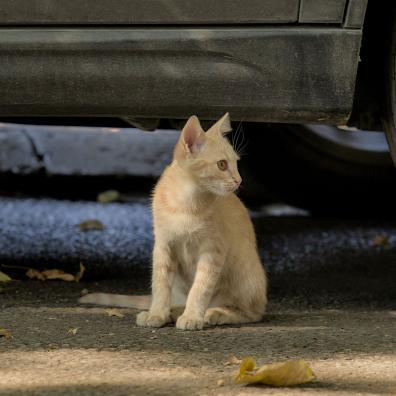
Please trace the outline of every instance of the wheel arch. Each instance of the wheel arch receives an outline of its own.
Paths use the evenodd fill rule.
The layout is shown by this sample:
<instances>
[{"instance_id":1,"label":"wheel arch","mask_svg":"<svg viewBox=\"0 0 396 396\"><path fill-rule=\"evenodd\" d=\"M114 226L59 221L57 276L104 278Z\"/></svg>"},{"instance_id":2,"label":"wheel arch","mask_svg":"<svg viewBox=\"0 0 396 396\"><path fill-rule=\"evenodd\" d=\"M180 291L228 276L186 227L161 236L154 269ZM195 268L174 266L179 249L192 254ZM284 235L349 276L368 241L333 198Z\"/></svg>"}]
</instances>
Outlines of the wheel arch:
<instances>
[{"instance_id":1,"label":"wheel arch","mask_svg":"<svg viewBox=\"0 0 396 396\"><path fill-rule=\"evenodd\" d=\"M348 123L349 126L354 126L360 129L367 130L382 130L382 110L384 105L385 89L385 78L393 18L393 14L396 8L395 4L391 2L380 2L373 0L369 0L368 3L365 16L360 54L352 113Z\"/></svg>"}]
</instances>

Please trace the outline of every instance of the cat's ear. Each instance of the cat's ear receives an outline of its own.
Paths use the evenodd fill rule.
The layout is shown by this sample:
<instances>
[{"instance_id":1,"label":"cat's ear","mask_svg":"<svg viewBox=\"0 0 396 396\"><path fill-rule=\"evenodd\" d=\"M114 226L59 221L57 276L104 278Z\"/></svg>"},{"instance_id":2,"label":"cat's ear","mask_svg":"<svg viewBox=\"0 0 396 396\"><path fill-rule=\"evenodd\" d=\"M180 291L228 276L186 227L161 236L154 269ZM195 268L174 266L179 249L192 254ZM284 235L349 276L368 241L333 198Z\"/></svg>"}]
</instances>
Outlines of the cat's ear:
<instances>
[{"instance_id":1,"label":"cat's ear","mask_svg":"<svg viewBox=\"0 0 396 396\"><path fill-rule=\"evenodd\" d=\"M199 120L197 116L194 115L189 118L184 127L182 131L174 153L178 157L188 154L193 154L198 153L201 149L204 143L205 135L204 131L201 126Z\"/></svg>"},{"instance_id":2,"label":"cat's ear","mask_svg":"<svg viewBox=\"0 0 396 396\"><path fill-rule=\"evenodd\" d=\"M229 114L228 111L224 116L219 119L206 133L212 135L217 134L223 136L232 130Z\"/></svg>"}]
</instances>

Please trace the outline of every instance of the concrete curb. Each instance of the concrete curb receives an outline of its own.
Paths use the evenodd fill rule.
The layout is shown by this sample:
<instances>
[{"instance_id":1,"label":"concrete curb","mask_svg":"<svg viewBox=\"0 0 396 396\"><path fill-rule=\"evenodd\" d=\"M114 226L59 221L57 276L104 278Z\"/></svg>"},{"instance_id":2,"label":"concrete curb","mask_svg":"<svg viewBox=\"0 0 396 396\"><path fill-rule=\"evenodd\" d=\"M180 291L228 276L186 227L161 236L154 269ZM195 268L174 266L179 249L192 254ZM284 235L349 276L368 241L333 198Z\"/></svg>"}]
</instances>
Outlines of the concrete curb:
<instances>
[{"instance_id":1,"label":"concrete curb","mask_svg":"<svg viewBox=\"0 0 396 396\"><path fill-rule=\"evenodd\" d=\"M178 132L171 130L164 130L153 132L143 132L139 130L130 128L123 129L111 128L39 126L8 124L0 124L0 172L9 172L15 174L33 174L42 172L50 176L68 175L97 176L133 176L156 177L160 175L163 169L170 161L173 147L178 137Z\"/></svg>"}]
</instances>

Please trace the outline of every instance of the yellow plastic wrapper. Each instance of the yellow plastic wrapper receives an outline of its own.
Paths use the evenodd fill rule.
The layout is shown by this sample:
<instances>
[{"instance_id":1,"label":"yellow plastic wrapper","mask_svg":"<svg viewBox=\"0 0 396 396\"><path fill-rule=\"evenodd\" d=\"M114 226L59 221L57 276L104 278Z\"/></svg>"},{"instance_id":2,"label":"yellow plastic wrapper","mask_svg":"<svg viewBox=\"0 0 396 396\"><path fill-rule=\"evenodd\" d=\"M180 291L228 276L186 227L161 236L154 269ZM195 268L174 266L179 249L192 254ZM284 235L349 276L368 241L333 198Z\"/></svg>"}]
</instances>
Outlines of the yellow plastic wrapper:
<instances>
[{"instance_id":1,"label":"yellow plastic wrapper","mask_svg":"<svg viewBox=\"0 0 396 396\"><path fill-rule=\"evenodd\" d=\"M241 363L239 373L235 379L236 383L242 384L247 383L266 384L264 385L284 387L299 385L310 382L316 378L312 370L305 360L292 360L284 362L264 365L258 368L256 365L256 361L251 357L246 357Z\"/></svg>"}]
</instances>

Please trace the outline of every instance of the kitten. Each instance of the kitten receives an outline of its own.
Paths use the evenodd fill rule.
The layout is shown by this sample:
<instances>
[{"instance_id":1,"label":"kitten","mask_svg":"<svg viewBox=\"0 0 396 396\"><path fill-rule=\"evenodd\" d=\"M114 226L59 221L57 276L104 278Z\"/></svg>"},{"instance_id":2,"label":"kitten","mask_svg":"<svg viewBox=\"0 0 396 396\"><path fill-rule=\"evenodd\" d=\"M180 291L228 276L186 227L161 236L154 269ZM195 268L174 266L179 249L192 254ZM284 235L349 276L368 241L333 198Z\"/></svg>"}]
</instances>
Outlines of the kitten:
<instances>
[{"instance_id":1,"label":"kitten","mask_svg":"<svg viewBox=\"0 0 396 396\"><path fill-rule=\"evenodd\" d=\"M256 322L261 320L265 311L267 300L266 275L258 255L254 230L247 210L235 194L242 181L237 166L238 156L224 135L231 130L228 112L205 133L197 117L193 116L188 120L175 147L173 161L165 170L155 188L152 203L155 241L153 253L152 296L150 309L139 313L136 321L139 326L160 327L176 320L176 328L183 330L200 330L205 325L217 325ZM116 305L142 307L142 299L135 305L133 295L127 300L119 295L112 300ZM105 295L97 294L96 303L112 302ZM89 295L82 298L82 302L95 302Z\"/></svg>"}]
</instances>

